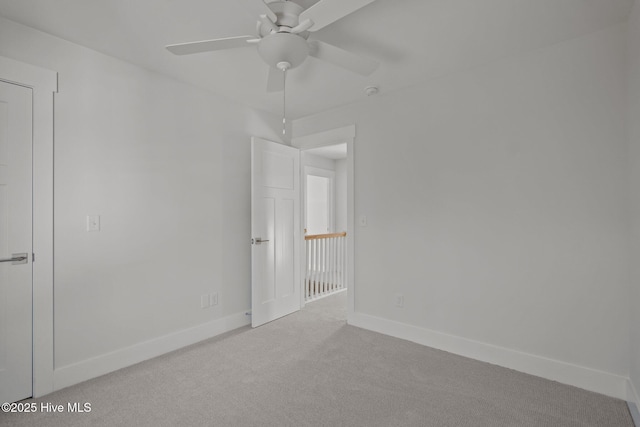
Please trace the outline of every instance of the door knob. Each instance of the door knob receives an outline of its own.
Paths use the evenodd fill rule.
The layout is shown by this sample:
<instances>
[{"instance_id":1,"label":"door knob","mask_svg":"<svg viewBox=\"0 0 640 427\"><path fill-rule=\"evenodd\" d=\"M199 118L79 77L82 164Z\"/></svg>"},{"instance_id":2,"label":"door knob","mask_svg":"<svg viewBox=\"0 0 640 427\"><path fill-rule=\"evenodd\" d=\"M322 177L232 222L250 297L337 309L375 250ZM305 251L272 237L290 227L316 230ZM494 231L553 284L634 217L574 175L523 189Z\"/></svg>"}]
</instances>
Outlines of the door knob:
<instances>
[{"instance_id":1,"label":"door knob","mask_svg":"<svg viewBox=\"0 0 640 427\"><path fill-rule=\"evenodd\" d=\"M258 245L262 243L269 242L269 240L262 240L259 236L258 238L252 239L252 244Z\"/></svg>"}]
</instances>

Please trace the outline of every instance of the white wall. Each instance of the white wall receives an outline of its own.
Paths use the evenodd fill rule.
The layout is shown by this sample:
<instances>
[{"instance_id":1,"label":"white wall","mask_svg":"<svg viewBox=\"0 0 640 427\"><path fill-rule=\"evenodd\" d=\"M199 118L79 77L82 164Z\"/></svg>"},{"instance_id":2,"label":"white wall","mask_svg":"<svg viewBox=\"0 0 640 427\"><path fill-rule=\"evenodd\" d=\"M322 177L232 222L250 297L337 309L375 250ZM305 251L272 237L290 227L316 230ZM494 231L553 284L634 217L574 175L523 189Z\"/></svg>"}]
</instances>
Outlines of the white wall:
<instances>
[{"instance_id":1,"label":"white wall","mask_svg":"<svg viewBox=\"0 0 640 427\"><path fill-rule=\"evenodd\" d=\"M307 167L317 168L329 171L335 172L336 166L335 160L310 153L309 152L301 151L301 165L304 176L303 183L306 192L306 179ZM307 195L305 194L302 213L304 215L303 222L305 225L305 229L308 229L307 224L307 220L310 219L313 224L315 220L324 216L316 216L312 213L308 214L306 205ZM328 221L331 222L332 219L335 224L335 179L334 182L334 193L332 199L334 217ZM314 231L309 229L306 234L322 234L328 231Z\"/></svg>"},{"instance_id":2,"label":"white wall","mask_svg":"<svg viewBox=\"0 0 640 427\"><path fill-rule=\"evenodd\" d=\"M302 162L303 166L310 166L333 171L335 172L335 232L347 231L347 159L342 159L334 160L302 151Z\"/></svg>"},{"instance_id":3,"label":"white wall","mask_svg":"<svg viewBox=\"0 0 640 427\"><path fill-rule=\"evenodd\" d=\"M640 265L638 261L640 257L640 5L636 1L629 23L629 38L628 42L629 64L629 88L628 92L629 102L629 114L628 118L630 147L630 162L631 166L630 183L632 222L632 260L633 274L631 284L631 294L629 300L631 308L631 352L630 356L631 366L630 375L634 390L636 404L640 407Z\"/></svg>"},{"instance_id":4,"label":"white wall","mask_svg":"<svg viewBox=\"0 0 640 427\"><path fill-rule=\"evenodd\" d=\"M59 92L55 98L55 369L77 364L172 333L244 312L250 305L250 135L277 140L278 119L85 48L0 19L0 55L59 72ZM200 294L219 292L219 307L200 310ZM85 215L102 215L102 231L94 233L85 232Z\"/></svg>"},{"instance_id":5,"label":"white wall","mask_svg":"<svg viewBox=\"0 0 640 427\"><path fill-rule=\"evenodd\" d=\"M586 367L603 372L615 395L628 374L629 352L628 218L626 184L625 24L590 35L446 77L396 93L369 98L360 103L295 121L294 137L356 123L355 162L355 216L367 215L368 227L357 227L355 265L355 312L465 339L467 345L488 344L513 351L507 355L535 355L531 360L543 364L558 360L570 367ZM404 294L405 308L394 307L396 293ZM578 368L571 372L595 372Z\"/></svg>"},{"instance_id":6,"label":"white wall","mask_svg":"<svg viewBox=\"0 0 640 427\"><path fill-rule=\"evenodd\" d=\"M334 206L332 190L333 183L331 177L323 176L319 176L309 173L305 173L305 187L303 191L305 192L305 212L306 216L304 224L305 234L312 235L329 233L331 230L333 217L332 212Z\"/></svg>"},{"instance_id":7,"label":"white wall","mask_svg":"<svg viewBox=\"0 0 640 427\"><path fill-rule=\"evenodd\" d=\"M336 183L336 224L335 228L336 232L347 231L347 204L348 200L347 195L347 159L340 159L335 161Z\"/></svg>"}]
</instances>

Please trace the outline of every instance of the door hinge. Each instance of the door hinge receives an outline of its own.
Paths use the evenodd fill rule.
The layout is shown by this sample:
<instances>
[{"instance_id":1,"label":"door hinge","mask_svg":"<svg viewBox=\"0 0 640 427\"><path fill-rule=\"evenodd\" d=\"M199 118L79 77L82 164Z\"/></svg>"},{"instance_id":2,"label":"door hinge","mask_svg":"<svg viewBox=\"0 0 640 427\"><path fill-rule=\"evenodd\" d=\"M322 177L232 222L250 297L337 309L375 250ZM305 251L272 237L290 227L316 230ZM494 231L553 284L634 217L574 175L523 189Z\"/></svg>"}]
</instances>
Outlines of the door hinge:
<instances>
[{"instance_id":1,"label":"door hinge","mask_svg":"<svg viewBox=\"0 0 640 427\"><path fill-rule=\"evenodd\" d=\"M35 253L32 253L32 262L35 262Z\"/></svg>"}]
</instances>

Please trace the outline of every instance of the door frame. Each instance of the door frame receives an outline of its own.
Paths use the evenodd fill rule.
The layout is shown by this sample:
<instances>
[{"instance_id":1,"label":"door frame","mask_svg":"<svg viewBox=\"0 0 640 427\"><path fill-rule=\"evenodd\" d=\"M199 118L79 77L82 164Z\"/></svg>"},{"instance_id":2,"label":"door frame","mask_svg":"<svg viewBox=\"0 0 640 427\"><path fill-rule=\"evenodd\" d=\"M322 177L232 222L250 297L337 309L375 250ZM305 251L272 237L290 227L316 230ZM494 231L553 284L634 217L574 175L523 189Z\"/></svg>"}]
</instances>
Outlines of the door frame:
<instances>
[{"instance_id":1,"label":"door frame","mask_svg":"<svg viewBox=\"0 0 640 427\"><path fill-rule=\"evenodd\" d=\"M32 391L33 397L39 397L54 391L53 376L54 372L53 287L53 185L54 109L54 95L58 90L57 73L52 71L0 56L0 80L32 89L33 152L32 178L33 240L32 247L35 260L32 264L32 278L33 354Z\"/></svg>"},{"instance_id":2,"label":"door frame","mask_svg":"<svg viewBox=\"0 0 640 427\"><path fill-rule=\"evenodd\" d=\"M349 125L342 127L299 137L292 138L291 145L303 151L309 149L346 143L347 147L347 246L347 296L348 300L347 309L347 320L350 324L355 312L355 270L354 266L355 246L355 184L354 180L355 174L355 149L356 125ZM305 306L304 296L304 292L301 292L301 307ZM304 280L300 280L301 291L304 286ZM306 266L301 265L302 272ZM304 235L302 228L300 236ZM303 256L301 262L305 262Z\"/></svg>"}]
</instances>

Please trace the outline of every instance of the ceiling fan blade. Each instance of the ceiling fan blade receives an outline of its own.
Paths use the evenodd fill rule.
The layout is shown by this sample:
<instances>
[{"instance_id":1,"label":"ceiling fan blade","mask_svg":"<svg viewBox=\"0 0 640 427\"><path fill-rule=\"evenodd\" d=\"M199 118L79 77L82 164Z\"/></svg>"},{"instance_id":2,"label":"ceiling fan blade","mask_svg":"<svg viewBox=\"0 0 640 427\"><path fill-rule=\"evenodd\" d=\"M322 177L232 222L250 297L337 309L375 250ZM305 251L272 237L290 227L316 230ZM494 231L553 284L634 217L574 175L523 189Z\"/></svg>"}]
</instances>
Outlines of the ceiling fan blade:
<instances>
[{"instance_id":1,"label":"ceiling fan blade","mask_svg":"<svg viewBox=\"0 0 640 427\"><path fill-rule=\"evenodd\" d=\"M275 68L269 66L269 71L267 85L267 92L271 93L276 92L280 92L284 90L284 79L283 72Z\"/></svg>"},{"instance_id":2,"label":"ceiling fan blade","mask_svg":"<svg viewBox=\"0 0 640 427\"><path fill-rule=\"evenodd\" d=\"M277 18L276 14L270 9L264 0L246 0L248 10L251 14L253 16L265 15L269 18L271 22L276 22Z\"/></svg>"},{"instance_id":3,"label":"ceiling fan blade","mask_svg":"<svg viewBox=\"0 0 640 427\"><path fill-rule=\"evenodd\" d=\"M367 76L373 73L379 67L379 62L375 60L357 55L327 43L314 40L309 42L310 50L310 55L362 75Z\"/></svg>"},{"instance_id":4,"label":"ceiling fan blade","mask_svg":"<svg viewBox=\"0 0 640 427\"><path fill-rule=\"evenodd\" d=\"M306 20L302 21L296 26L291 29L291 33L296 34L298 34L308 30L315 24L309 19Z\"/></svg>"},{"instance_id":5,"label":"ceiling fan blade","mask_svg":"<svg viewBox=\"0 0 640 427\"><path fill-rule=\"evenodd\" d=\"M310 19L314 24L308 31L316 31L371 3L376 0L320 0L320 1L301 13L299 17L300 22Z\"/></svg>"},{"instance_id":6,"label":"ceiling fan blade","mask_svg":"<svg viewBox=\"0 0 640 427\"><path fill-rule=\"evenodd\" d=\"M185 55L204 52L252 46L253 41L257 38L253 36L246 36L242 36L218 39L193 42L169 45L165 47L171 52L177 55Z\"/></svg>"}]
</instances>

